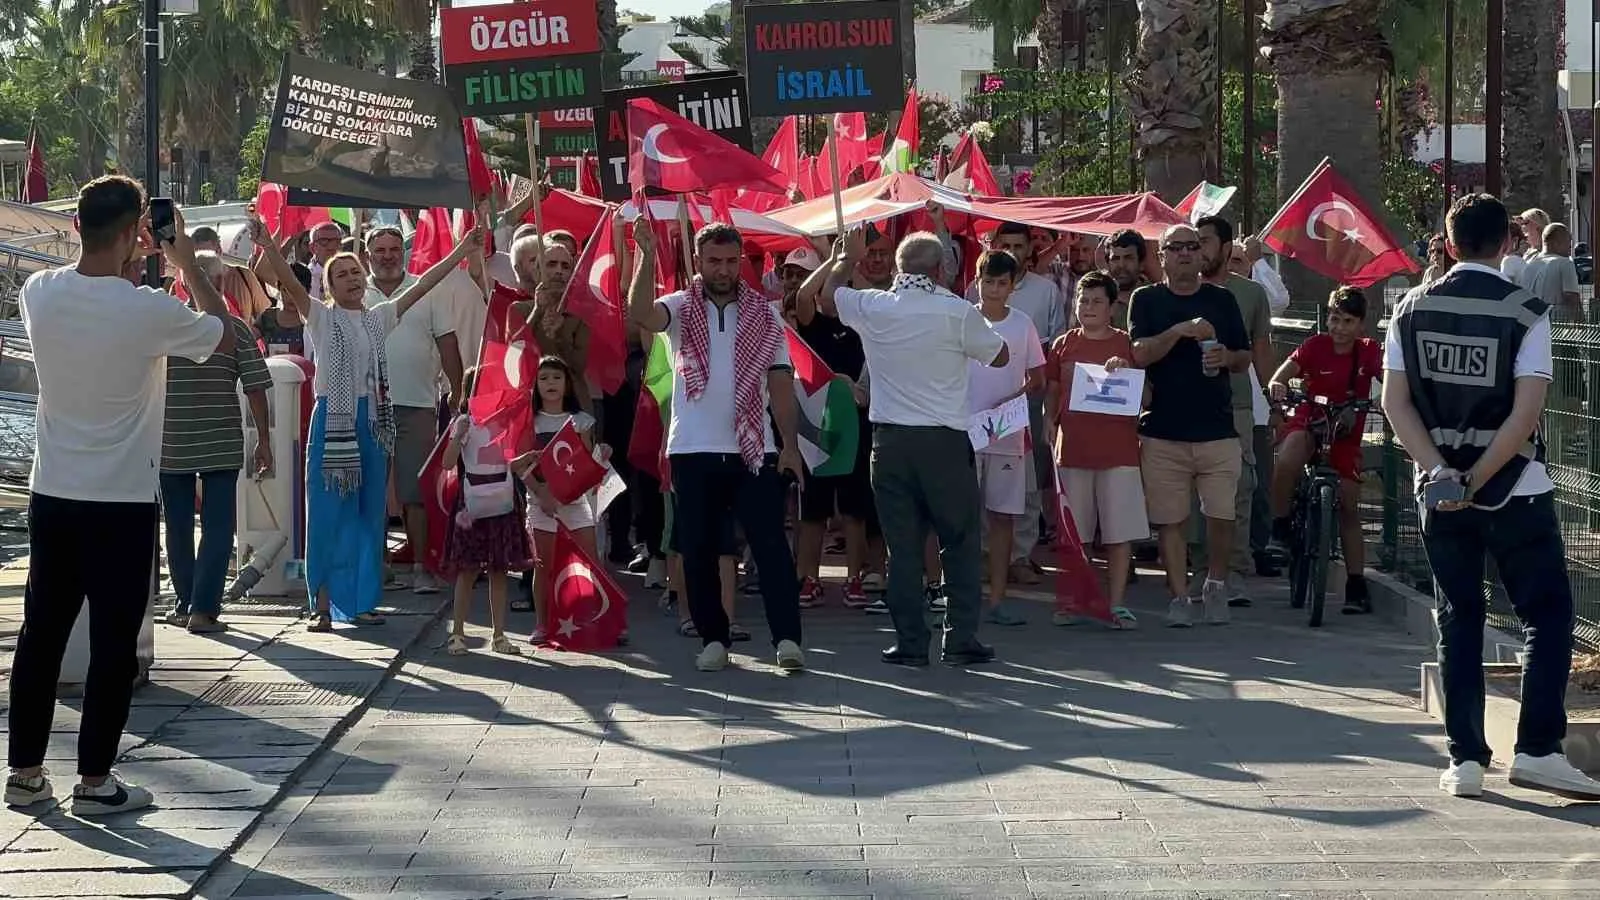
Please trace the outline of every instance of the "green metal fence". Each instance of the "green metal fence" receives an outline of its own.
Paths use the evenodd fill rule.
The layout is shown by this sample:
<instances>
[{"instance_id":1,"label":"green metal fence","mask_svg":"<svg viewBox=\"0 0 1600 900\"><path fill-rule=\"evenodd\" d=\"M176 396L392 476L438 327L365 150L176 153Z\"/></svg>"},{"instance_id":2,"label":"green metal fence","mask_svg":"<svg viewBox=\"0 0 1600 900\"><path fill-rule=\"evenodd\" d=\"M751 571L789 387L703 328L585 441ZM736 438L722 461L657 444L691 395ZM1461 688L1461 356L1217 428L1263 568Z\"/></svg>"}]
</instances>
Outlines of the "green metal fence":
<instances>
[{"instance_id":1,"label":"green metal fence","mask_svg":"<svg viewBox=\"0 0 1600 900\"><path fill-rule=\"evenodd\" d=\"M1589 310L1589 322L1558 323L1552 328L1555 371L1543 422L1549 471L1556 486L1556 506L1562 529L1578 620L1575 635L1581 648L1600 651L1600 474L1600 312L1591 304L1593 288L1584 286L1584 308ZM1431 576L1422 542L1412 490L1412 462L1393 436L1381 414L1374 413L1368 420L1361 509L1370 565L1423 592L1432 594ZM1275 318L1273 338L1280 360L1316 330L1315 320ZM1490 624L1519 634L1516 618L1492 573L1486 573L1485 590L1490 599ZM1386 309L1392 309L1403 291L1386 290ZM1379 327L1380 337L1388 323L1386 315Z\"/></svg>"}]
</instances>

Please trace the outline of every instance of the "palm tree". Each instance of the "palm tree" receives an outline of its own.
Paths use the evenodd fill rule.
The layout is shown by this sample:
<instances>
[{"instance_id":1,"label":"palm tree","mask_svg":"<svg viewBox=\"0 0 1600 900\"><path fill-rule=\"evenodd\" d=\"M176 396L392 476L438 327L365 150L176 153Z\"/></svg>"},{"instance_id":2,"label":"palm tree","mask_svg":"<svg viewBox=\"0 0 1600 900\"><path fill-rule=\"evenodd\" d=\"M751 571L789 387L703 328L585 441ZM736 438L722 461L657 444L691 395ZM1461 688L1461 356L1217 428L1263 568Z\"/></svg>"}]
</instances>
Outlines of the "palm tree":
<instances>
[{"instance_id":1,"label":"palm tree","mask_svg":"<svg viewBox=\"0 0 1600 900\"><path fill-rule=\"evenodd\" d=\"M1137 144L1144 168L1146 188L1175 203L1204 178L1206 161L1211 156L1216 97L1215 76L1218 56L1216 0L1139 0L1139 41L1132 72L1125 80L1129 104L1137 126Z\"/></svg>"},{"instance_id":2,"label":"palm tree","mask_svg":"<svg viewBox=\"0 0 1600 900\"><path fill-rule=\"evenodd\" d=\"M1516 211L1539 206L1559 219L1565 206L1562 200L1565 146L1558 123L1558 97L1554 86L1557 77L1560 0L1523 0L1505 16L1503 34L1504 45L1503 138L1504 200Z\"/></svg>"}]
</instances>

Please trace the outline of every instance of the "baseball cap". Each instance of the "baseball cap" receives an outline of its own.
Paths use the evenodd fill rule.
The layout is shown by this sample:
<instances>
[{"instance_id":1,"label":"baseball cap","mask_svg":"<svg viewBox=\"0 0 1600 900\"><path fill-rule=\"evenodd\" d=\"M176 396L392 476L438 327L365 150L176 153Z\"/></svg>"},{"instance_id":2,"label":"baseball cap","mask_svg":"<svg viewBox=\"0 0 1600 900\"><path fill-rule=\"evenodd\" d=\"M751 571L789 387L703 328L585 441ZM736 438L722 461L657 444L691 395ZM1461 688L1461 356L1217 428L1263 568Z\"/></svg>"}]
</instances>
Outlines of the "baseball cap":
<instances>
[{"instance_id":1,"label":"baseball cap","mask_svg":"<svg viewBox=\"0 0 1600 900\"><path fill-rule=\"evenodd\" d=\"M814 271L820 267L822 262L819 255L813 248L803 247L792 251L783 259L783 265L793 265L798 266L808 271Z\"/></svg>"}]
</instances>

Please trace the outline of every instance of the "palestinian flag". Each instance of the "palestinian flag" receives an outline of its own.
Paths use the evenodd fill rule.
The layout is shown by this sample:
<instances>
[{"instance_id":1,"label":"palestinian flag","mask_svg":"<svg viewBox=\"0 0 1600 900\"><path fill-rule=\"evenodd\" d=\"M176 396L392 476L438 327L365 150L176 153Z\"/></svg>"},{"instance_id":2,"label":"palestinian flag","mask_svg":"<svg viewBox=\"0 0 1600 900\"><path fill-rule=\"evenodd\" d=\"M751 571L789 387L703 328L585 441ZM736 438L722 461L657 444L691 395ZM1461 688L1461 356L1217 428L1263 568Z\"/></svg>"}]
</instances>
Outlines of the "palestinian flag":
<instances>
[{"instance_id":1,"label":"palestinian flag","mask_svg":"<svg viewBox=\"0 0 1600 900\"><path fill-rule=\"evenodd\" d=\"M673 382L673 367L667 339L664 334L654 334L651 342L636 406L634 424L627 450L627 460L639 471L654 474L664 485L669 479L666 465L665 442L670 419Z\"/></svg>"},{"instance_id":2,"label":"palestinian flag","mask_svg":"<svg viewBox=\"0 0 1600 900\"><path fill-rule=\"evenodd\" d=\"M919 101L915 88L910 88L908 92L906 101L895 138L884 151L880 160L880 173L896 172L915 173L919 162L918 149L920 140Z\"/></svg>"},{"instance_id":3,"label":"palestinian flag","mask_svg":"<svg viewBox=\"0 0 1600 900\"><path fill-rule=\"evenodd\" d=\"M854 469L860 436L858 413L848 378L834 373L792 328L786 328L789 353L794 370L796 395L800 413L797 428L801 453L813 476L824 477L848 474Z\"/></svg>"},{"instance_id":4,"label":"palestinian flag","mask_svg":"<svg viewBox=\"0 0 1600 900\"><path fill-rule=\"evenodd\" d=\"M1220 213L1226 206L1236 191L1236 187L1217 186L1203 180L1186 196L1180 202L1174 209L1192 223L1203 217Z\"/></svg>"}]
</instances>

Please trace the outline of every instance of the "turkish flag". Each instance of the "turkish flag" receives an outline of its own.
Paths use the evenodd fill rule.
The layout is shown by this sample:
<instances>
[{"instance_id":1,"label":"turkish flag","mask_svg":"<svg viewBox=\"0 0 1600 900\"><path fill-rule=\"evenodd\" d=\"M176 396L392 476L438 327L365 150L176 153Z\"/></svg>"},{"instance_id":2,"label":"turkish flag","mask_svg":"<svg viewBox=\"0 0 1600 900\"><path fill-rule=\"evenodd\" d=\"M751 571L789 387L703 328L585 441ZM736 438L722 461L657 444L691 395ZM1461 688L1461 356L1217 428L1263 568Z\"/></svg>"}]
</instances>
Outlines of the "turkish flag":
<instances>
[{"instance_id":1,"label":"turkish flag","mask_svg":"<svg viewBox=\"0 0 1600 900\"><path fill-rule=\"evenodd\" d=\"M325 208L290 206L287 201L287 189L281 184L263 181L258 184L258 190L255 200L255 210L271 234L280 239L301 234L315 224L331 220Z\"/></svg>"},{"instance_id":2,"label":"turkish flag","mask_svg":"<svg viewBox=\"0 0 1600 900\"><path fill-rule=\"evenodd\" d=\"M570 419L551 438L542 451L537 463L540 473L555 499L562 504L573 503L604 480L606 469L596 461Z\"/></svg>"},{"instance_id":3,"label":"turkish flag","mask_svg":"<svg viewBox=\"0 0 1600 900\"><path fill-rule=\"evenodd\" d=\"M882 133L868 140L865 145L868 154L860 169L861 176L860 183L876 180L882 173L882 156L883 148L887 139L887 133Z\"/></svg>"},{"instance_id":4,"label":"turkish flag","mask_svg":"<svg viewBox=\"0 0 1600 900\"><path fill-rule=\"evenodd\" d=\"M474 396L490 396L506 392L529 393L533 390L540 353L527 322L512 310L513 303L529 299L522 291L497 283L489 300L474 388Z\"/></svg>"},{"instance_id":5,"label":"turkish flag","mask_svg":"<svg viewBox=\"0 0 1600 900\"><path fill-rule=\"evenodd\" d=\"M729 141L645 98L628 100L627 127L629 138L629 184L636 194L649 187L680 193L723 188L738 188L782 194L788 190L787 178L772 166Z\"/></svg>"},{"instance_id":6,"label":"turkish flag","mask_svg":"<svg viewBox=\"0 0 1600 900\"><path fill-rule=\"evenodd\" d=\"M453 223L451 211L438 207L419 210L407 267L409 273L420 276L435 264L448 256L454 247Z\"/></svg>"},{"instance_id":7,"label":"turkish flag","mask_svg":"<svg viewBox=\"0 0 1600 900\"><path fill-rule=\"evenodd\" d=\"M1114 626L1120 625L1113 613L1108 598L1101 589L1098 577L1088 558L1069 508L1066 494L1061 483L1059 472L1052 465L1057 499L1058 573L1056 579L1056 611L1093 619Z\"/></svg>"},{"instance_id":8,"label":"turkish flag","mask_svg":"<svg viewBox=\"0 0 1600 900\"><path fill-rule=\"evenodd\" d=\"M1420 273L1420 266L1388 230L1380 217L1374 214L1355 189L1338 174L1326 157L1262 231L1262 242L1280 255L1291 257L1317 273L1362 289L1398 274Z\"/></svg>"},{"instance_id":9,"label":"turkish flag","mask_svg":"<svg viewBox=\"0 0 1600 900\"><path fill-rule=\"evenodd\" d=\"M577 187L577 193L588 197L599 198L603 196L598 157L594 151L585 151L579 159L576 183Z\"/></svg>"},{"instance_id":10,"label":"turkish flag","mask_svg":"<svg viewBox=\"0 0 1600 900\"><path fill-rule=\"evenodd\" d=\"M948 174L942 180L944 184L964 192L988 196L1002 196L1002 191L985 156L975 138L968 132L962 136L951 153L948 165Z\"/></svg>"},{"instance_id":11,"label":"turkish flag","mask_svg":"<svg viewBox=\"0 0 1600 900\"><path fill-rule=\"evenodd\" d=\"M585 375L589 383L607 394L615 394L624 382L627 353L622 281L612 234L615 209L608 206L607 213L601 217L585 245L566 286L562 301L565 310L585 322L591 332Z\"/></svg>"},{"instance_id":12,"label":"turkish flag","mask_svg":"<svg viewBox=\"0 0 1600 900\"><path fill-rule=\"evenodd\" d=\"M477 389L469 401L469 413L472 421L490 432L488 446L496 450L500 459L509 462L534 448L534 416L531 391L495 391L490 394Z\"/></svg>"},{"instance_id":13,"label":"turkish flag","mask_svg":"<svg viewBox=\"0 0 1600 900\"><path fill-rule=\"evenodd\" d=\"M865 114L861 112L835 114L834 121L833 138L838 150L840 175L843 183L848 183L849 176L865 164L870 154Z\"/></svg>"},{"instance_id":14,"label":"turkish flag","mask_svg":"<svg viewBox=\"0 0 1600 900\"><path fill-rule=\"evenodd\" d=\"M474 200L492 195L494 188L494 178L480 144L476 120L470 117L462 119L462 124L470 192Z\"/></svg>"},{"instance_id":15,"label":"turkish flag","mask_svg":"<svg viewBox=\"0 0 1600 900\"><path fill-rule=\"evenodd\" d=\"M49 199L46 165L40 145L37 127L30 127L28 147L28 163L21 187L20 199L22 203L28 204L43 203Z\"/></svg>"},{"instance_id":16,"label":"turkish flag","mask_svg":"<svg viewBox=\"0 0 1600 900\"><path fill-rule=\"evenodd\" d=\"M558 523L550 557L544 565L549 587L545 628L551 648L572 651L596 651L616 648L626 627L626 596L605 569L588 556L565 526Z\"/></svg>"},{"instance_id":17,"label":"turkish flag","mask_svg":"<svg viewBox=\"0 0 1600 900\"><path fill-rule=\"evenodd\" d=\"M423 564L427 570L437 575L444 575L442 569L445 539L453 525L454 510L459 496L459 478L455 467L445 467L442 462L445 449L450 439L449 433L440 437L418 474L425 514L427 518L428 540L423 552Z\"/></svg>"}]
</instances>

